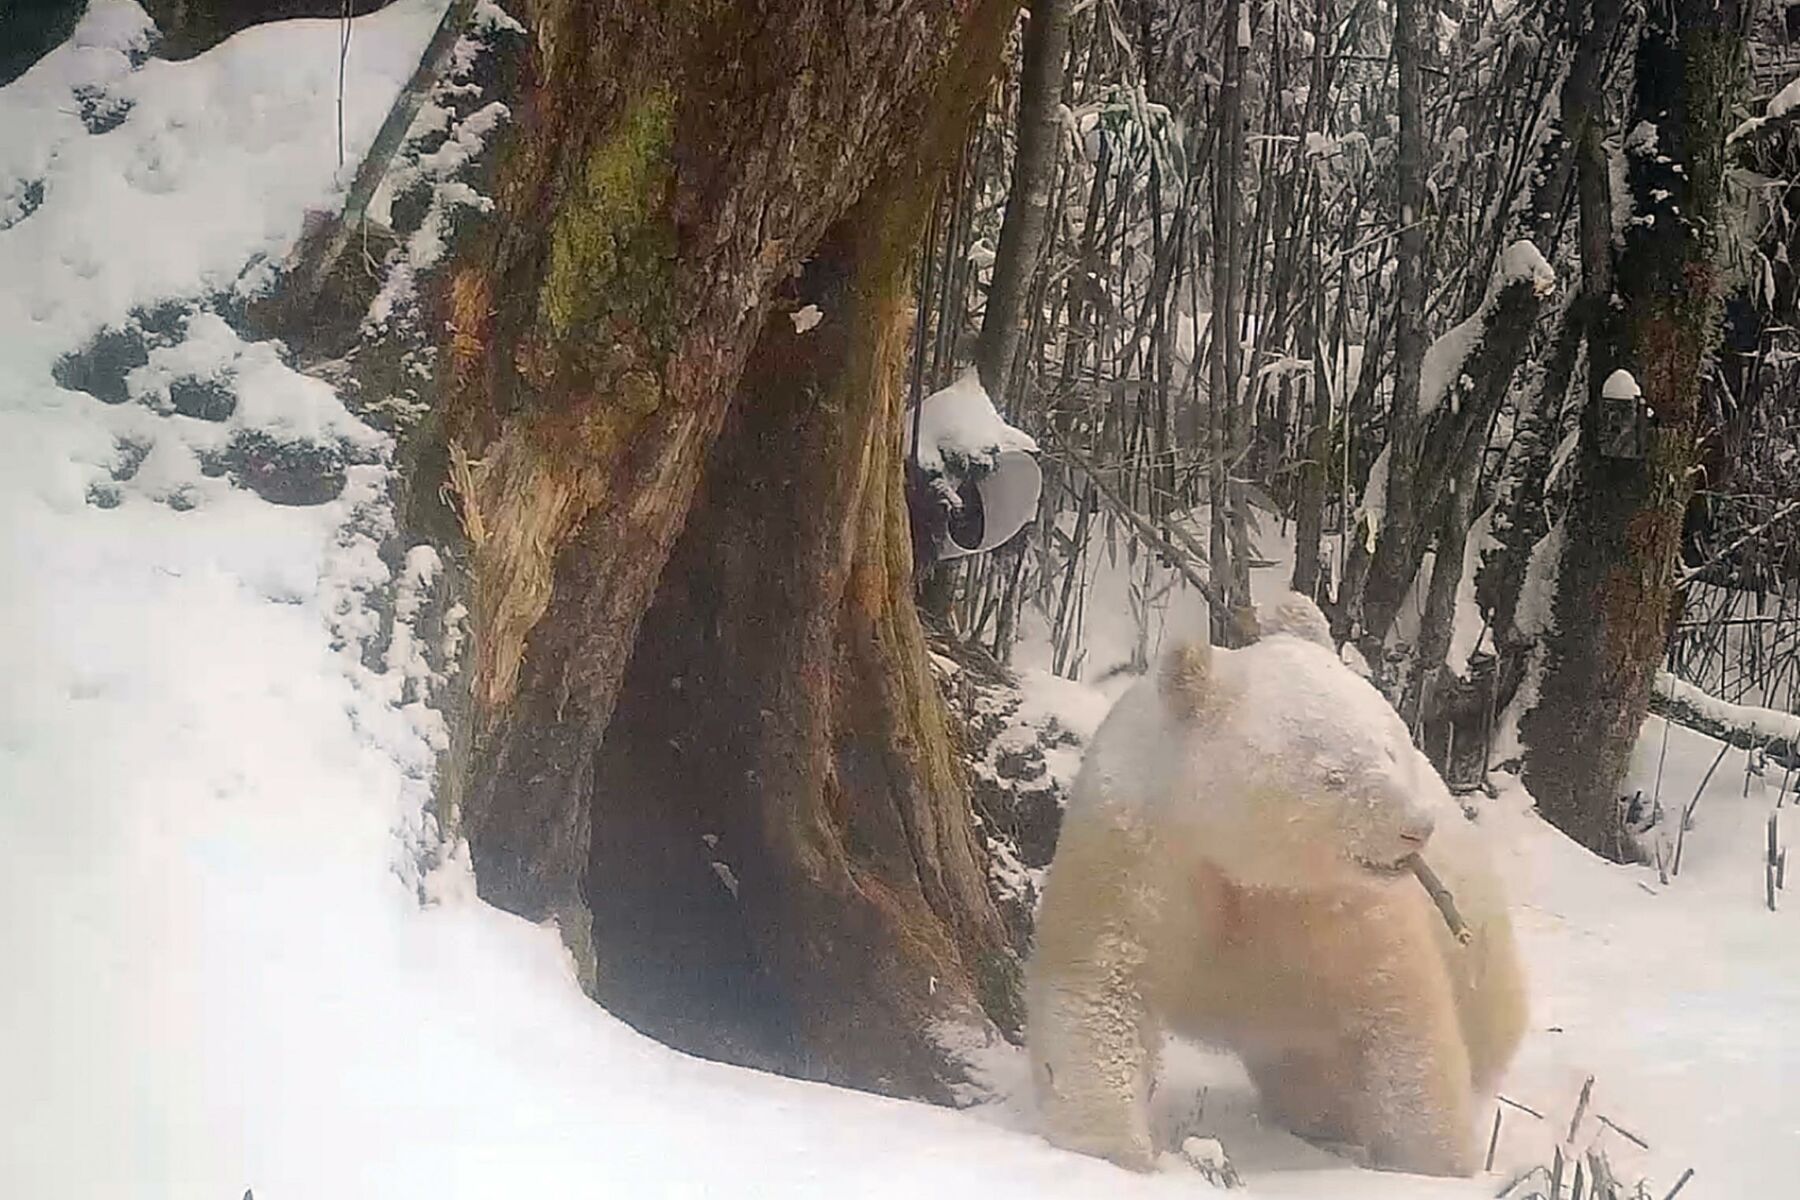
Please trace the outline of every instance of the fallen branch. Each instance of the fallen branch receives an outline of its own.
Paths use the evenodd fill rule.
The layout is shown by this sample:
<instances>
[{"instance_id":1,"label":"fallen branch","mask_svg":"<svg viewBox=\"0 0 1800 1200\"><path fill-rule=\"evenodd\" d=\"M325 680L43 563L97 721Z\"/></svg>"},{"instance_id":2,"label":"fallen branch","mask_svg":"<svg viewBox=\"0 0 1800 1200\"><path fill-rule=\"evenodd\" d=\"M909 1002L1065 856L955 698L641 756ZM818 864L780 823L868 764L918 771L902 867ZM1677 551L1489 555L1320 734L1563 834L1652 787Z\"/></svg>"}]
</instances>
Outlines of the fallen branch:
<instances>
[{"instance_id":1,"label":"fallen branch","mask_svg":"<svg viewBox=\"0 0 1800 1200\"><path fill-rule=\"evenodd\" d=\"M1800 762L1800 716L1776 710L1726 702L1664 672L1657 672L1650 703L1650 711L1668 721L1749 750L1759 750L1791 772Z\"/></svg>"},{"instance_id":2,"label":"fallen branch","mask_svg":"<svg viewBox=\"0 0 1800 1200\"><path fill-rule=\"evenodd\" d=\"M305 317L362 219L390 163L447 63L460 35L473 15L477 0L452 0L407 84L399 94L360 165L347 194L344 210L320 236L304 246L299 260L290 271L283 305L297 322Z\"/></svg>"},{"instance_id":3,"label":"fallen branch","mask_svg":"<svg viewBox=\"0 0 1800 1200\"><path fill-rule=\"evenodd\" d=\"M1472 932L1465 923L1456 905L1453 895L1425 862L1421 856L1415 853L1403 860L1435 904L1453 936L1459 944L1468 945L1472 940Z\"/></svg>"}]
</instances>

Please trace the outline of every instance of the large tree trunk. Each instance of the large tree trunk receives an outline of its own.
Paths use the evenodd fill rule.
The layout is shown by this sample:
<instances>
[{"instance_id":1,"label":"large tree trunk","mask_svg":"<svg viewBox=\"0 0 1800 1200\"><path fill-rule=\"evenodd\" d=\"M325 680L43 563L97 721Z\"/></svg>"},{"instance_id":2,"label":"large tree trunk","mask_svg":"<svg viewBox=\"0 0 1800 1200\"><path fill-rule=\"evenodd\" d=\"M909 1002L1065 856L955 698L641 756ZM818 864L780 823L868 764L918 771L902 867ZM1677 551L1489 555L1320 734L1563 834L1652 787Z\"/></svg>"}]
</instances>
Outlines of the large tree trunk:
<instances>
[{"instance_id":1,"label":"large tree trunk","mask_svg":"<svg viewBox=\"0 0 1800 1200\"><path fill-rule=\"evenodd\" d=\"M1624 310L1590 329L1588 401L1583 413L1577 480L1560 564L1547 669L1537 706L1522 721L1526 780L1546 817L1590 848L1619 858L1626 850L1618 825L1616 793L1648 705L1653 673L1664 653L1676 562L1697 459L1702 372L1718 336L1720 281L1714 258L1714 226L1720 211L1730 110L1741 79L1742 11L1737 3L1684 0L1647 9L1638 48L1630 181L1638 213L1654 219L1628 228L1615 275ZM1605 457L1600 442L1601 384L1616 367L1631 370L1656 416L1647 454L1643 458ZM1596 257L1613 230L1583 191L1584 261Z\"/></svg>"},{"instance_id":2,"label":"large tree trunk","mask_svg":"<svg viewBox=\"0 0 1800 1200\"><path fill-rule=\"evenodd\" d=\"M449 291L449 459L474 570L474 731L459 792L482 895L524 916L557 920L588 987L629 1019L693 1050L866 1086L945 1098L946 1059L931 1035L933 1021L980 1022L981 1002L1006 1021L1010 964L908 592L909 557L898 455L898 360L904 339L906 269L935 180L961 143L1014 15L1012 0L911 0L879 11L845 0L790 6L644 6L632 0L540 0L528 10L534 45L516 130L504 151L493 235L454 273ZM817 303L825 320L803 335L789 314Z\"/></svg>"}]
</instances>

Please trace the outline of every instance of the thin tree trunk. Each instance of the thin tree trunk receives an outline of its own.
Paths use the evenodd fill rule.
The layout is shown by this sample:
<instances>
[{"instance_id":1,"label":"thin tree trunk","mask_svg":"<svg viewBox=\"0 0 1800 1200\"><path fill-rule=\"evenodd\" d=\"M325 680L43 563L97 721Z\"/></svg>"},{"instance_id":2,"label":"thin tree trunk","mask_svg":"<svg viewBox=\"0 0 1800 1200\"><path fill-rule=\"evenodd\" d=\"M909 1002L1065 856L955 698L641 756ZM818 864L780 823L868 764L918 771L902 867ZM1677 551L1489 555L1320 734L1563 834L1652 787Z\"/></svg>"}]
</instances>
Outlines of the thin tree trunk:
<instances>
[{"instance_id":1,"label":"thin tree trunk","mask_svg":"<svg viewBox=\"0 0 1800 1200\"><path fill-rule=\"evenodd\" d=\"M980 378L998 407L1008 395L1019 336L1043 240L1050 203L1050 185L1056 174L1061 130L1060 112L1064 71L1072 17L1070 0L1033 0L1025 30L1019 85L1017 142L1007 204L999 236L976 357Z\"/></svg>"},{"instance_id":2,"label":"thin tree trunk","mask_svg":"<svg viewBox=\"0 0 1800 1200\"><path fill-rule=\"evenodd\" d=\"M587 987L647 1025L665 982L677 988L659 1032L681 1045L861 1085L943 1098L948 1065L928 1033L934 1020L979 1021L982 1001L1008 1021L1004 937L986 891L969 812L908 593L910 566L898 449L906 269L934 190L988 85L1014 11L1011 0L913 0L878 12L845 0L767 20L743 7L704 20L627 0L569 4L528 5L533 50L486 240L454 271L449 288L447 451L473 572L475 729L458 791L482 895L526 917L556 919ZM725 617L748 622L746 594L768 595L769 626L643 624L660 585L659 609L727 598ZM711 793L662 791L645 729L687 748L681 767L734 801L725 813ZM729 530L734 542L684 551L678 572L664 571L703 482L724 463L733 475L707 484L693 528ZM703 1002L709 988L742 978L761 988L742 1021ZM803 335L788 315L813 302L825 318ZM640 929L674 921L671 945L651 945ZM691 674L643 675L665 661L692 663ZM699 877L731 902L702 904ZM710 685L720 701L670 698Z\"/></svg>"},{"instance_id":3,"label":"thin tree trunk","mask_svg":"<svg viewBox=\"0 0 1800 1200\"><path fill-rule=\"evenodd\" d=\"M1376 555L1366 579L1366 592L1351 596L1352 612L1358 614L1371 663L1380 661L1379 647L1413 577L1406 564L1418 561L1410 549L1420 542L1418 505L1424 492L1416 486L1412 468L1419 462L1421 366L1426 347L1425 313L1427 262L1425 215L1425 133L1421 102L1421 72L1429 0L1396 0L1394 48L1398 79L1399 134L1396 170L1398 213L1397 303L1394 330L1394 379L1388 429L1388 468L1384 517L1376 533Z\"/></svg>"},{"instance_id":4,"label":"thin tree trunk","mask_svg":"<svg viewBox=\"0 0 1800 1200\"><path fill-rule=\"evenodd\" d=\"M1218 163L1214 181L1213 319L1211 325L1210 395L1212 418L1209 481L1211 513L1210 554L1213 583L1223 603L1212 606L1212 640L1221 645L1236 645L1247 623L1241 611L1249 607L1248 550L1242 486L1234 480L1234 471L1241 470L1249 427L1239 396L1241 319L1238 303L1241 286L1241 173L1245 142L1242 113L1242 89L1249 48L1249 17L1240 0L1228 0L1223 28L1225 66L1219 101Z\"/></svg>"},{"instance_id":5,"label":"thin tree trunk","mask_svg":"<svg viewBox=\"0 0 1800 1200\"><path fill-rule=\"evenodd\" d=\"M1304 441L1295 504L1295 564L1290 585L1294 591L1317 599L1320 594L1320 553L1328 472L1333 408L1325 339L1321 198L1317 187L1309 178L1304 191L1308 199L1303 227L1310 252L1310 281L1304 308L1302 352L1312 360ZM1324 108L1325 79L1325 31L1334 19L1335 5L1328 0L1320 0L1314 11L1313 46L1307 116L1309 130ZM1300 165L1311 175L1310 159L1302 155Z\"/></svg>"}]
</instances>

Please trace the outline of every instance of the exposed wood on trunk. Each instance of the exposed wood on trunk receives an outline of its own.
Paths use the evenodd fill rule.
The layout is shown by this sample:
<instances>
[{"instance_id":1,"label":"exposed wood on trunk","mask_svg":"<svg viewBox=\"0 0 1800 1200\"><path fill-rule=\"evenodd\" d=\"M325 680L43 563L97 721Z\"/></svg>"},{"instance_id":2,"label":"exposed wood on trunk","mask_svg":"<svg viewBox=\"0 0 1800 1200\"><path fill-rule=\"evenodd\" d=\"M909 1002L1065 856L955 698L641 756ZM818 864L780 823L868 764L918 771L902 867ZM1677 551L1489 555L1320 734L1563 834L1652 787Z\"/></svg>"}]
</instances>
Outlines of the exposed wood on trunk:
<instances>
[{"instance_id":1,"label":"exposed wood on trunk","mask_svg":"<svg viewBox=\"0 0 1800 1200\"><path fill-rule=\"evenodd\" d=\"M1462 478L1451 481L1451 490L1437 505L1435 554L1427 587L1425 608L1421 621L1415 665L1402 699L1401 716L1415 728L1430 707L1443 675L1450 670L1446 662L1454 627L1457 595L1463 571L1467 533L1472 519L1472 502L1475 485L1474 471L1466 471Z\"/></svg>"}]
</instances>

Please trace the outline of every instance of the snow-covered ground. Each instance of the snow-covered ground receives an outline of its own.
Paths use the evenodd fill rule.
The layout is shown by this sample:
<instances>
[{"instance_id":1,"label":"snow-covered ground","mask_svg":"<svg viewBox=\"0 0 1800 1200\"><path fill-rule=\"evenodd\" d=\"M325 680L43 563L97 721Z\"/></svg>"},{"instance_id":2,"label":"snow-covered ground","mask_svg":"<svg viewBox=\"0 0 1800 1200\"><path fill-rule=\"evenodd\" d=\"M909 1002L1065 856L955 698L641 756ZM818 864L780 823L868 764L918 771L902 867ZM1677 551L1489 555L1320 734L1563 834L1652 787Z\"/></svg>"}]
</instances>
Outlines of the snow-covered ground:
<instances>
[{"instance_id":1,"label":"snow-covered ground","mask_svg":"<svg viewBox=\"0 0 1800 1200\"><path fill-rule=\"evenodd\" d=\"M112 404L54 382L55 363L141 310L229 295L293 243L308 208L328 206L336 190L336 24L310 21L252 30L188 64L138 62L145 18L130 0L97 0L72 42L0 94L0 904L0 1194L22 1200L113 1197L410 1198L545 1196L1190 1196L1209 1185L1180 1167L1143 1179L1044 1146L1014 1099L962 1114L702 1063L644 1040L583 998L555 935L479 904L462 856L435 857L429 771L442 729L425 700L440 686L405 641L365 661L381 625L368 599L390 573L375 551L392 526L383 501L390 444L267 345L246 345L205 311L184 310ZM1759 858L1772 794L1744 784L1742 753L1731 750L1711 780L1673 882L1599 864L1543 827L1514 788L1484 816L1510 861L1538 1003L1533 1030L1507 1091L1550 1121L1510 1113L1500 1143L1502 1168L1540 1161L1587 1073L1598 1077L1593 1108L1651 1142L1647 1157L1608 1133L1618 1158L1667 1183L1693 1164L1688 1197L1774 1195L1800 1173L1800 1121L1789 1102L1800 1061L1800 917L1764 909ZM1172 1121L1187 1121L1206 1086L1199 1130L1223 1138L1259 1198L1491 1196L1496 1182L1414 1180L1359 1171L1255 1122L1253 1096L1231 1063L1190 1051L1159 1093ZM437 21L442 0L404 0L355 24L346 92L349 161L366 145ZM341 455L342 493L312 506L273 505L208 465L245 436ZM1717 743L1652 721L1637 770L1674 809L1692 795ZM185 378L232 402L193 416L170 390ZM421 550L406 558L406 588L429 591L435 563ZM1003 1091L1019 1064L1005 1054L986 1064Z\"/></svg>"}]
</instances>

